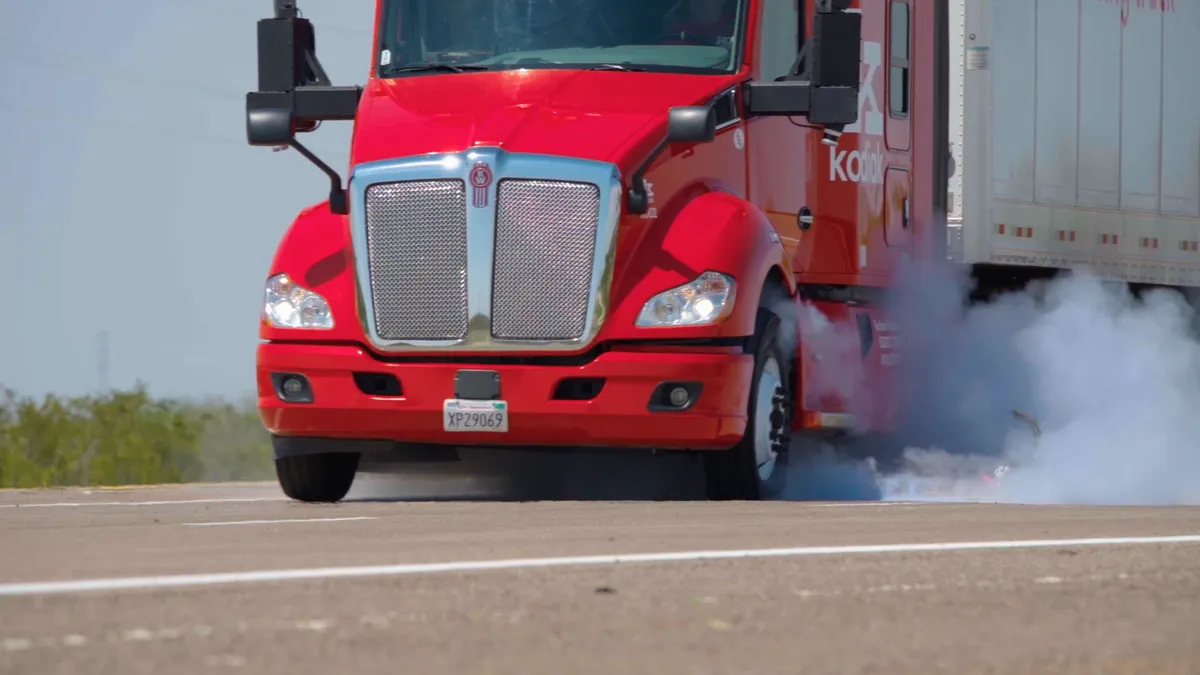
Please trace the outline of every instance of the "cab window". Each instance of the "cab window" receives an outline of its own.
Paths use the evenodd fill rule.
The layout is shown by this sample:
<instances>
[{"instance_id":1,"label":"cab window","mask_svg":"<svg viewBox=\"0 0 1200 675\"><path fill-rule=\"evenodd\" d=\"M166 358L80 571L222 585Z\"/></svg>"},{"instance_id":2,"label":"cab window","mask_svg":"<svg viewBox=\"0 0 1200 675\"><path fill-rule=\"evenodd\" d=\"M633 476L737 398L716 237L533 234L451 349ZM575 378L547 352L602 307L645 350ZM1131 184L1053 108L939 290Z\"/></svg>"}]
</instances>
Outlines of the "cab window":
<instances>
[{"instance_id":1,"label":"cab window","mask_svg":"<svg viewBox=\"0 0 1200 675\"><path fill-rule=\"evenodd\" d=\"M761 27L758 54L761 82L773 81L793 73L802 43L802 12L800 6L801 0L778 0L760 3L762 15L760 23Z\"/></svg>"},{"instance_id":2,"label":"cab window","mask_svg":"<svg viewBox=\"0 0 1200 675\"><path fill-rule=\"evenodd\" d=\"M747 0L383 0L380 53L377 68L378 77L402 77L487 70L606 67L604 68L706 74L732 72L740 66Z\"/></svg>"},{"instance_id":3,"label":"cab window","mask_svg":"<svg viewBox=\"0 0 1200 675\"><path fill-rule=\"evenodd\" d=\"M891 117L901 118L907 116L909 109L910 32L909 3L894 1L890 3L889 72L888 95Z\"/></svg>"}]
</instances>

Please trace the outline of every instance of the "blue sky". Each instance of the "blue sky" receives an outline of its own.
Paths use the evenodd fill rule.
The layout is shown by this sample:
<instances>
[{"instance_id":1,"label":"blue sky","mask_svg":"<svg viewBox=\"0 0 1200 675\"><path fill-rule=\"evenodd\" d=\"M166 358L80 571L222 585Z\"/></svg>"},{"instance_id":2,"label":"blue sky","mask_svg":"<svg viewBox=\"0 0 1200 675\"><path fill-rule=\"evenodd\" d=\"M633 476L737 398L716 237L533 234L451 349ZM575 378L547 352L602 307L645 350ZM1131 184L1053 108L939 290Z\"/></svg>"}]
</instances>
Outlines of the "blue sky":
<instances>
[{"instance_id":1,"label":"blue sky","mask_svg":"<svg viewBox=\"0 0 1200 675\"><path fill-rule=\"evenodd\" d=\"M99 388L98 334L109 333L109 384L123 388L145 381L153 394L169 396L241 395L254 391L254 354L262 283L277 241L298 210L325 197L328 179L299 155L246 146L244 132L244 93L256 85L255 21L270 14L273 0L127 0L99 3L4 0L0 4L0 280L8 301L0 314L0 385L28 395L89 393ZM301 9L317 25L319 54L335 84L363 83L372 60L371 29L374 0L301 0ZM345 175L350 123L329 123L305 140L316 153Z\"/></svg>"}]
</instances>

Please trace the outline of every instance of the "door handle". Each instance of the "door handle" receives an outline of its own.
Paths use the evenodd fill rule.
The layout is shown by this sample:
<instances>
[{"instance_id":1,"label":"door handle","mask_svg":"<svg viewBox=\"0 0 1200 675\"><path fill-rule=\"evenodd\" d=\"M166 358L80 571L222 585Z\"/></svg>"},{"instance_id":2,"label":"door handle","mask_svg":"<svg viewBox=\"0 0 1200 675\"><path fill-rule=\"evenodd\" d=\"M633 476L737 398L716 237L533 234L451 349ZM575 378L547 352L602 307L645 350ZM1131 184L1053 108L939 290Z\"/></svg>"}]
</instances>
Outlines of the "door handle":
<instances>
[{"instance_id":1,"label":"door handle","mask_svg":"<svg viewBox=\"0 0 1200 675\"><path fill-rule=\"evenodd\" d=\"M909 228L910 212L910 202L908 197L903 198L902 226L905 230Z\"/></svg>"}]
</instances>

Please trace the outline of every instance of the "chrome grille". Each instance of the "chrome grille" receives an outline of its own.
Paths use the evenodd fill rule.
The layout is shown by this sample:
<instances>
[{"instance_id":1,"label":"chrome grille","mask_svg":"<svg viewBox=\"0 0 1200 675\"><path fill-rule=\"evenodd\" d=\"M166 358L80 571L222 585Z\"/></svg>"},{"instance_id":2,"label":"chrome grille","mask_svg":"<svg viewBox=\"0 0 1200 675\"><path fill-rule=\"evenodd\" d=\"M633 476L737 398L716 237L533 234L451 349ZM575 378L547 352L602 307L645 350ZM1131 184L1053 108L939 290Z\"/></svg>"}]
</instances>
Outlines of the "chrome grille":
<instances>
[{"instance_id":1,"label":"chrome grille","mask_svg":"<svg viewBox=\"0 0 1200 675\"><path fill-rule=\"evenodd\" d=\"M498 183L493 277L492 332L496 338L519 340L567 340L581 338L586 327L600 204L600 192L596 185L588 183L541 180L505 179Z\"/></svg>"},{"instance_id":2,"label":"chrome grille","mask_svg":"<svg viewBox=\"0 0 1200 675\"><path fill-rule=\"evenodd\" d=\"M460 180L426 180L374 184L365 191L365 215L371 295L377 332L380 337L391 340L458 340L466 337L468 324L467 285L467 226L465 184Z\"/></svg>"}]
</instances>

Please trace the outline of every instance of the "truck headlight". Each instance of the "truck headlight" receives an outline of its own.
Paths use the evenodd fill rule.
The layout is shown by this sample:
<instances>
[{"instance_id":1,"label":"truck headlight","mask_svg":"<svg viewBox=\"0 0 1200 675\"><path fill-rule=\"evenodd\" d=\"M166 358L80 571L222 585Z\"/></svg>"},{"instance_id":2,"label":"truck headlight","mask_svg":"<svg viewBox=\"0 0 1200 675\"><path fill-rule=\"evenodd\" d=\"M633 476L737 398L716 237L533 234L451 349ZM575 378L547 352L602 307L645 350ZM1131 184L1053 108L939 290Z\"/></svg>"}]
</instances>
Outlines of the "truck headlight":
<instances>
[{"instance_id":1,"label":"truck headlight","mask_svg":"<svg viewBox=\"0 0 1200 675\"><path fill-rule=\"evenodd\" d=\"M268 279L265 287L263 317L268 324L276 328L315 329L329 329L333 327L334 321L327 301L320 295L294 283L286 273L281 273Z\"/></svg>"},{"instance_id":2,"label":"truck headlight","mask_svg":"<svg viewBox=\"0 0 1200 675\"><path fill-rule=\"evenodd\" d=\"M712 271L706 271L693 281L654 296L645 304L636 321L636 327L665 327L698 326L714 324L728 317L734 307L736 283L731 276Z\"/></svg>"}]
</instances>

